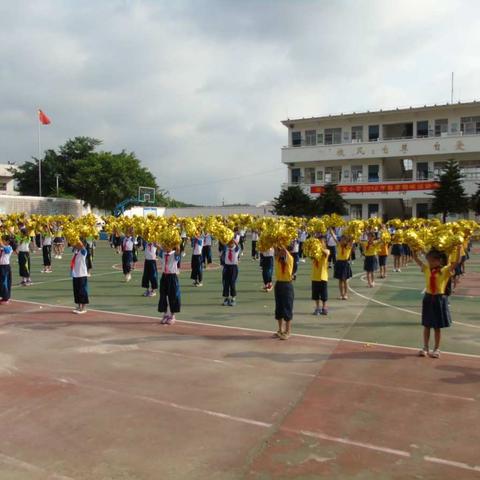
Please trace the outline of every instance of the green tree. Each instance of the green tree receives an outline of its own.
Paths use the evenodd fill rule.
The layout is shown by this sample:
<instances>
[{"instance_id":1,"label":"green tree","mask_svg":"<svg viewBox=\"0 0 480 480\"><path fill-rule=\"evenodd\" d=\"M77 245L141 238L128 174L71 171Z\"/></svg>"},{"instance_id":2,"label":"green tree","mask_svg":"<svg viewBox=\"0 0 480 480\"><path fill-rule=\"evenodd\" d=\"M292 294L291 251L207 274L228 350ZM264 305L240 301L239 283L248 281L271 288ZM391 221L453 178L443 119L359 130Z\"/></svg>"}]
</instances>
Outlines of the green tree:
<instances>
[{"instance_id":1,"label":"green tree","mask_svg":"<svg viewBox=\"0 0 480 480\"><path fill-rule=\"evenodd\" d=\"M347 203L342 196L338 190L336 184L329 183L324 186L324 191L319 197L315 199L314 204L314 209L315 215L331 214L335 213L339 215L347 215L348 211L346 207Z\"/></svg>"},{"instance_id":2,"label":"green tree","mask_svg":"<svg viewBox=\"0 0 480 480\"><path fill-rule=\"evenodd\" d=\"M439 185L432 194L434 197L431 209L432 213L437 214L441 214L444 223L449 213L464 213L468 211L469 203L469 199L465 192L462 182L463 178L459 165L455 160L449 160L442 171L439 180Z\"/></svg>"},{"instance_id":3,"label":"green tree","mask_svg":"<svg viewBox=\"0 0 480 480\"><path fill-rule=\"evenodd\" d=\"M293 216L308 216L312 215L313 209L313 200L298 186L292 186L282 190L278 197L275 198L273 202L274 212L276 215Z\"/></svg>"},{"instance_id":4,"label":"green tree","mask_svg":"<svg viewBox=\"0 0 480 480\"><path fill-rule=\"evenodd\" d=\"M477 184L478 188L475 194L472 195L471 202L470 202L472 210L474 211L476 215L480 215L480 184Z\"/></svg>"}]
</instances>

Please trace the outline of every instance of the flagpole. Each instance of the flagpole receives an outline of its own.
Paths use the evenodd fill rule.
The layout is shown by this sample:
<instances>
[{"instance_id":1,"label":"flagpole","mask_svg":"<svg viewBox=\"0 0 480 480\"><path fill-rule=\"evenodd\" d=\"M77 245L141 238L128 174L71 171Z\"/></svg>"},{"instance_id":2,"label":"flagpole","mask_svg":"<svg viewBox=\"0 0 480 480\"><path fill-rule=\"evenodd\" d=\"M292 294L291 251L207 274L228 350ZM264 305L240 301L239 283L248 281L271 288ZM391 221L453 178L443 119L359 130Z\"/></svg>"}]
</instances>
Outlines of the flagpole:
<instances>
[{"instance_id":1,"label":"flagpole","mask_svg":"<svg viewBox=\"0 0 480 480\"><path fill-rule=\"evenodd\" d=\"M41 123L39 118L38 118L37 118L38 129L38 173L39 191L39 195L41 198L42 194L42 187L41 166ZM37 110L37 116L38 117L38 109Z\"/></svg>"}]
</instances>

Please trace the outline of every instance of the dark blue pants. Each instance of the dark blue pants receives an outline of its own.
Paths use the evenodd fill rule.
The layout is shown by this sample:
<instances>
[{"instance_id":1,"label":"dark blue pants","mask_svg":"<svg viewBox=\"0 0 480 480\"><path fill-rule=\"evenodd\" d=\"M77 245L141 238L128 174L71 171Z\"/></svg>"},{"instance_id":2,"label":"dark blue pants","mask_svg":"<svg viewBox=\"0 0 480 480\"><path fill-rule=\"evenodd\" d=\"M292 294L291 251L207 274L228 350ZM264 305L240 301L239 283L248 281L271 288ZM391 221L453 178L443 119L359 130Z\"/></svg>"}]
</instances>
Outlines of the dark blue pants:
<instances>
[{"instance_id":1,"label":"dark blue pants","mask_svg":"<svg viewBox=\"0 0 480 480\"><path fill-rule=\"evenodd\" d=\"M222 278L223 284L223 297L236 297L237 292L236 291L236 283L238 276L238 265L224 265L223 270Z\"/></svg>"},{"instance_id":2,"label":"dark blue pants","mask_svg":"<svg viewBox=\"0 0 480 480\"><path fill-rule=\"evenodd\" d=\"M142 287L147 289L150 288L154 290L158 289L158 273L156 260L144 260L144 266L142 280Z\"/></svg>"},{"instance_id":3,"label":"dark blue pants","mask_svg":"<svg viewBox=\"0 0 480 480\"><path fill-rule=\"evenodd\" d=\"M0 296L3 301L9 300L11 296L11 290L12 280L11 269L10 265L0 265Z\"/></svg>"}]
</instances>

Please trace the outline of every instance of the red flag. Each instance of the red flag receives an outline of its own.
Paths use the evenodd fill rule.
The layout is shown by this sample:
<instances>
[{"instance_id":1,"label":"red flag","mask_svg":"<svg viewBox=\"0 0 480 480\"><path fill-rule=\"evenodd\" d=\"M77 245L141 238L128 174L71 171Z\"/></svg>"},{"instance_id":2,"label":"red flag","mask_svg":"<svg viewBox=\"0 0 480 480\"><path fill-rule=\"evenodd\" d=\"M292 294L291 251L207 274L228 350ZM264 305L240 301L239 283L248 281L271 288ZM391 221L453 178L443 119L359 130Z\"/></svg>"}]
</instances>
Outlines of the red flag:
<instances>
[{"instance_id":1,"label":"red flag","mask_svg":"<svg viewBox=\"0 0 480 480\"><path fill-rule=\"evenodd\" d=\"M51 123L51 121L49 117L41 110L39 108L38 112L38 116L39 120L42 125L47 125Z\"/></svg>"}]
</instances>

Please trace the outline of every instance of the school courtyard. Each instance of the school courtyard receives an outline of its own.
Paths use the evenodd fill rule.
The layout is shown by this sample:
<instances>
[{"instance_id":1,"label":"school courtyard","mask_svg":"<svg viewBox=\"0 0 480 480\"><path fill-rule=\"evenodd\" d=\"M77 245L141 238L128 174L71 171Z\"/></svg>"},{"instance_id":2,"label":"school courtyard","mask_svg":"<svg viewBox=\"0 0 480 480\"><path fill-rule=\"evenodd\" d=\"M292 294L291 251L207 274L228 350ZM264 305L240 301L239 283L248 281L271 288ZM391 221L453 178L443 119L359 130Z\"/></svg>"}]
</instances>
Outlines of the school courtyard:
<instances>
[{"instance_id":1,"label":"school courtyard","mask_svg":"<svg viewBox=\"0 0 480 480\"><path fill-rule=\"evenodd\" d=\"M212 267L206 271L202 289L193 287L189 278L189 255L184 258L185 271L181 273L182 310L175 325L162 326L156 308L158 298L145 298L140 284L143 255L130 283L124 283L120 257L104 242L99 242L89 283L91 307L85 316L72 315L73 299L69 273L70 253L53 263L53 274L41 274L41 253L33 254L32 287L13 287L13 301L0 309L0 480L31 480L286 479L480 479L480 431L478 425L480 406L480 251L477 247L466 266L467 272L451 301L454 326L444 331L441 359L420 358L416 355L421 343L420 311L424 278L413 263L400 273L391 273L370 290L364 281L361 260L355 261L348 302L337 300L338 288L334 280L329 281L329 315L315 318L310 297L310 262L301 263L295 287L294 335L286 342L271 337L275 330L273 293L261 292L262 281L259 266L249 256L250 241L240 265L237 307L221 306L221 272L216 254ZM18 284L17 267L13 261L14 279Z\"/></svg>"}]
</instances>

